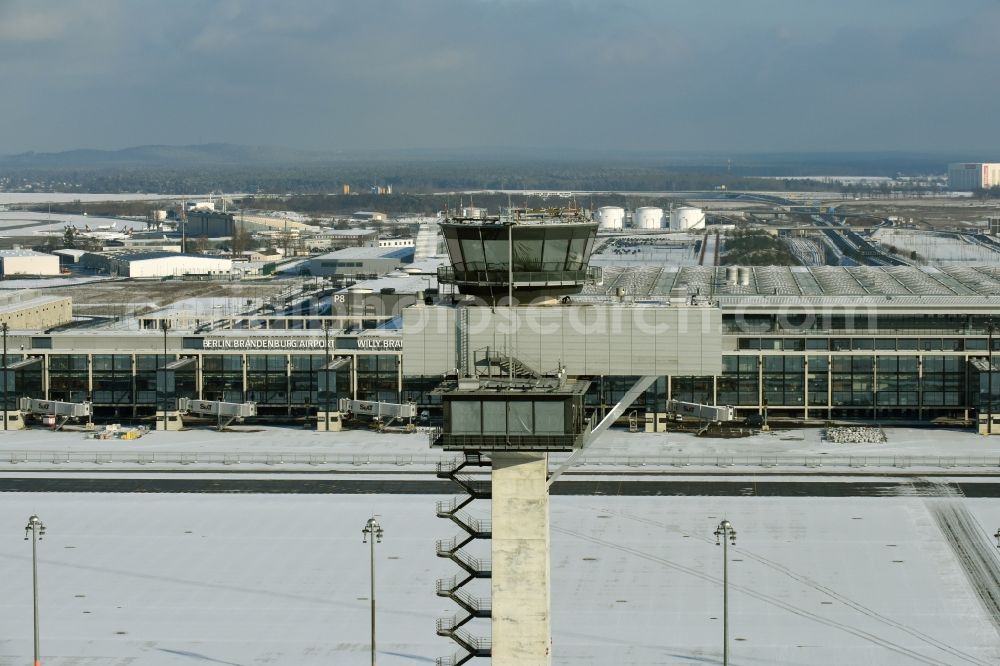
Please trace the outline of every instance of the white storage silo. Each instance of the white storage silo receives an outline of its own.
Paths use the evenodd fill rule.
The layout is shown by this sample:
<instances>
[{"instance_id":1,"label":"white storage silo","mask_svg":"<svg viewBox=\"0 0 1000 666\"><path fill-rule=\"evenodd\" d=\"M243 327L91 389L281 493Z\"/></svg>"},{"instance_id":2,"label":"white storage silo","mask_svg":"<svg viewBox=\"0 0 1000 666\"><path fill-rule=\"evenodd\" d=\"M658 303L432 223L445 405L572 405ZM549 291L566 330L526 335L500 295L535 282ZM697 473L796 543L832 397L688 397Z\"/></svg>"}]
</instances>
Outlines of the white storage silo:
<instances>
[{"instance_id":1,"label":"white storage silo","mask_svg":"<svg viewBox=\"0 0 1000 666\"><path fill-rule=\"evenodd\" d=\"M604 206L596 209L595 216L599 224L599 229L622 229L624 225L625 212L624 208L616 206Z\"/></svg>"},{"instance_id":2,"label":"white storage silo","mask_svg":"<svg viewBox=\"0 0 1000 666\"><path fill-rule=\"evenodd\" d=\"M635 210L633 216L633 227L637 229L659 229L663 227L663 209L656 207L640 207Z\"/></svg>"},{"instance_id":3,"label":"white storage silo","mask_svg":"<svg viewBox=\"0 0 1000 666\"><path fill-rule=\"evenodd\" d=\"M671 210L670 226L672 230L704 229L705 225L705 215L703 210L699 208L687 206L682 206Z\"/></svg>"}]
</instances>

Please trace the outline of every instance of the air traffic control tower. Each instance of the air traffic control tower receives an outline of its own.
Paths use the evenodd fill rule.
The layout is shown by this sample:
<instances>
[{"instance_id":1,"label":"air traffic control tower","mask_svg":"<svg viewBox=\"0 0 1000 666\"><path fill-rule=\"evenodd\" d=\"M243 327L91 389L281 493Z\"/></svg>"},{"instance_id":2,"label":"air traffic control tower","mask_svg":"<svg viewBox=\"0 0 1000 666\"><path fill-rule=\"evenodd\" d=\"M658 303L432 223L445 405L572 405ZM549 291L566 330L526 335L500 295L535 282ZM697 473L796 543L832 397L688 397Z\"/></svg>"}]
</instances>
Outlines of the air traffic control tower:
<instances>
[{"instance_id":1,"label":"air traffic control tower","mask_svg":"<svg viewBox=\"0 0 1000 666\"><path fill-rule=\"evenodd\" d=\"M437 513L462 529L459 537L437 541L437 554L457 565L457 575L437 581L437 594L457 604L457 614L438 620L437 633L455 640L461 652L438 660L438 666L457 666L477 657L488 657L498 666L549 666L553 649L550 623L549 486L603 430L610 426L655 380L666 375L720 375L720 310L710 301L677 295L666 301L637 302L616 286L613 294L601 293L599 272L588 265L598 226L581 210L512 211L500 217L448 218L441 224L452 266L439 268L439 283L453 286L453 292L403 310L403 367L406 375L445 378L435 391L443 401L443 427L432 434L432 446L458 454L453 461L439 465L439 476L454 480L467 494L438 504ZM589 414L585 401L592 380L605 375L635 376L635 383L608 413ZM489 519L478 501L490 499ZM550 469L550 453L561 457ZM591 283L590 294L580 294Z\"/></svg>"}]
</instances>

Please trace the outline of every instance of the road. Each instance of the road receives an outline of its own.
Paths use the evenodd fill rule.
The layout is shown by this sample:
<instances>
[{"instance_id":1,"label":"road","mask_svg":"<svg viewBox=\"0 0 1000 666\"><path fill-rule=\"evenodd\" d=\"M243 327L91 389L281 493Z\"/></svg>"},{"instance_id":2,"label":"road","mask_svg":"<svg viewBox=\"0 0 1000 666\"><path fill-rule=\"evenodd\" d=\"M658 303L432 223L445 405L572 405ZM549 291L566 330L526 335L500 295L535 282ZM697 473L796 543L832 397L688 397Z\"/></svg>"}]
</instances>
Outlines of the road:
<instances>
[{"instance_id":1,"label":"road","mask_svg":"<svg viewBox=\"0 0 1000 666\"><path fill-rule=\"evenodd\" d=\"M787 497L877 497L961 495L978 498L1000 498L1000 481L979 481L967 480L935 483L909 478L887 478L868 480L740 480L634 479L564 480L553 484L552 494L570 496L704 496ZM0 476L0 492L77 493L185 493L236 494L364 494L447 495L460 493L458 487L446 480L428 479L361 478L344 479L152 478L20 477Z\"/></svg>"}]
</instances>

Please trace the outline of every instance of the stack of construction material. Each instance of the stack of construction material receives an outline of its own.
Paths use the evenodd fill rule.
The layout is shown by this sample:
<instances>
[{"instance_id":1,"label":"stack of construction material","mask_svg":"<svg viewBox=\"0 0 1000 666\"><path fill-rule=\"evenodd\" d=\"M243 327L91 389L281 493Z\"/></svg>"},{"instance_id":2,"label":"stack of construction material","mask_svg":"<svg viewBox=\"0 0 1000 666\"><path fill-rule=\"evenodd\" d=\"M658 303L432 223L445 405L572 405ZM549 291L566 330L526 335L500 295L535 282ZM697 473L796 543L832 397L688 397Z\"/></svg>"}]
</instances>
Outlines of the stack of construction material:
<instances>
[{"instance_id":1,"label":"stack of construction material","mask_svg":"<svg viewBox=\"0 0 1000 666\"><path fill-rule=\"evenodd\" d=\"M826 439L830 442L840 444L879 444L887 442L887 438L883 430L878 427L856 426L844 427L829 428L826 433Z\"/></svg>"}]
</instances>

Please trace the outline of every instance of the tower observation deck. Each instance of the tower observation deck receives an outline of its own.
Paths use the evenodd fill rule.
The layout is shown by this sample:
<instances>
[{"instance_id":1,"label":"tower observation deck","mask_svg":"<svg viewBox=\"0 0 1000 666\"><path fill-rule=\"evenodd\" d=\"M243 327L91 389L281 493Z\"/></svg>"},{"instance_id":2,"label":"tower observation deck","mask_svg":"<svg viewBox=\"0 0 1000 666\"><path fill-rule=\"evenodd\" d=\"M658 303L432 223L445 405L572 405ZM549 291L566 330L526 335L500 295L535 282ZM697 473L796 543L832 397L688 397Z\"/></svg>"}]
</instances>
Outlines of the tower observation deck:
<instances>
[{"instance_id":1,"label":"tower observation deck","mask_svg":"<svg viewBox=\"0 0 1000 666\"><path fill-rule=\"evenodd\" d=\"M598 225L581 209L555 209L535 210L513 209L503 215L476 217L449 217L441 225L452 266L438 268L438 282L455 285L461 294L474 296L494 305L511 295L522 303L548 300L580 292L585 284L594 280L599 270L588 267Z\"/></svg>"}]
</instances>

